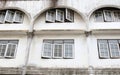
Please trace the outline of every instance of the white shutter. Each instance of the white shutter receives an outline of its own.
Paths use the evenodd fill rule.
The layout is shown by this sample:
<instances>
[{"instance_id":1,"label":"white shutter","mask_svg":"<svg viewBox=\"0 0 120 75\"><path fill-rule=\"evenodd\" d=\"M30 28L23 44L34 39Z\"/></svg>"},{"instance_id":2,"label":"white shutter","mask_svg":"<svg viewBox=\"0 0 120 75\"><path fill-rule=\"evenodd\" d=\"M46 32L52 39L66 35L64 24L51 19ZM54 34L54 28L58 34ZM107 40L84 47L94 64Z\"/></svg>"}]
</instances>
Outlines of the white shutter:
<instances>
[{"instance_id":1,"label":"white shutter","mask_svg":"<svg viewBox=\"0 0 120 75\"><path fill-rule=\"evenodd\" d=\"M15 11L14 20L15 23L21 23L23 20L23 13L19 11Z\"/></svg>"},{"instance_id":2,"label":"white shutter","mask_svg":"<svg viewBox=\"0 0 120 75\"><path fill-rule=\"evenodd\" d=\"M64 22L64 11L57 9L56 10L56 21L59 22Z\"/></svg>"},{"instance_id":3,"label":"white shutter","mask_svg":"<svg viewBox=\"0 0 120 75\"><path fill-rule=\"evenodd\" d=\"M106 22L112 22L113 20L113 12L110 10L103 10L104 16L105 23Z\"/></svg>"},{"instance_id":4,"label":"white shutter","mask_svg":"<svg viewBox=\"0 0 120 75\"><path fill-rule=\"evenodd\" d=\"M50 23L55 22L55 11L47 11L46 14L46 22L52 22Z\"/></svg>"},{"instance_id":5,"label":"white shutter","mask_svg":"<svg viewBox=\"0 0 120 75\"><path fill-rule=\"evenodd\" d=\"M6 13L5 18L5 22L12 23L13 22L14 12L15 11L7 10Z\"/></svg>"},{"instance_id":6,"label":"white shutter","mask_svg":"<svg viewBox=\"0 0 120 75\"><path fill-rule=\"evenodd\" d=\"M109 46L111 57L112 58L120 57L120 53L118 41L116 40L109 40Z\"/></svg>"},{"instance_id":7,"label":"white shutter","mask_svg":"<svg viewBox=\"0 0 120 75\"><path fill-rule=\"evenodd\" d=\"M6 50L7 45L5 44L0 44L0 57L4 57Z\"/></svg>"},{"instance_id":8,"label":"white shutter","mask_svg":"<svg viewBox=\"0 0 120 75\"><path fill-rule=\"evenodd\" d=\"M48 43L44 43L43 46L43 48L42 57L47 58L51 58L52 56L52 44Z\"/></svg>"},{"instance_id":9,"label":"white shutter","mask_svg":"<svg viewBox=\"0 0 120 75\"><path fill-rule=\"evenodd\" d=\"M74 12L71 10L66 8L65 11L65 17L66 21L71 22L73 22L74 18Z\"/></svg>"},{"instance_id":10,"label":"white shutter","mask_svg":"<svg viewBox=\"0 0 120 75\"><path fill-rule=\"evenodd\" d=\"M64 44L64 58L73 58L73 44Z\"/></svg>"},{"instance_id":11,"label":"white shutter","mask_svg":"<svg viewBox=\"0 0 120 75\"><path fill-rule=\"evenodd\" d=\"M14 58L17 47L17 44L9 43L7 45L5 57L8 58Z\"/></svg>"},{"instance_id":12,"label":"white shutter","mask_svg":"<svg viewBox=\"0 0 120 75\"><path fill-rule=\"evenodd\" d=\"M104 22L103 16L103 12L101 11L96 11L95 14L95 21L98 22Z\"/></svg>"},{"instance_id":13,"label":"white shutter","mask_svg":"<svg viewBox=\"0 0 120 75\"><path fill-rule=\"evenodd\" d=\"M107 41L103 42L100 42L99 40L98 44L99 48L99 52L100 58L109 58L109 50Z\"/></svg>"},{"instance_id":14,"label":"white shutter","mask_svg":"<svg viewBox=\"0 0 120 75\"><path fill-rule=\"evenodd\" d=\"M0 23L4 23L5 16L6 12L1 11L0 14Z\"/></svg>"},{"instance_id":15,"label":"white shutter","mask_svg":"<svg viewBox=\"0 0 120 75\"><path fill-rule=\"evenodd\" d=\"M62 58L63 56L63 44L54 44L53 47L53 58Z\"/></svg>"}]
</instances>

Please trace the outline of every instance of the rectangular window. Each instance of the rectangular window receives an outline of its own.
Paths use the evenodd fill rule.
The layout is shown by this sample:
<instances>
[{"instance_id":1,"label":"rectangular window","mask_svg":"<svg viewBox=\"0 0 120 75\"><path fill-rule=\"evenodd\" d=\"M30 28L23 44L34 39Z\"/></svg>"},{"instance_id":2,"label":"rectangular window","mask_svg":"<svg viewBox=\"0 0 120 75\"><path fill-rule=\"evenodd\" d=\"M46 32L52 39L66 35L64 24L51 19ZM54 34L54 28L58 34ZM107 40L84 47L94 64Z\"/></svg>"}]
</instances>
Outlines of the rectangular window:
<instances>
[{"instance_id":1,"label":"rectangular window","mask_svg":"<svg viewBox=\"0 0 120 75\"><path fill-rule=\"evenodd\" d=\"M21 23L23 20L23 13L19 12L20 11L15 11L14 19L13 22L17 23Z\"/></svg>"},{"instance_id":2,"label":"rectangular window","mask_svg":"<svg viewBox=\"0 0 120 75\"><path fill-rule=\"evenodd\" d=\"M56 9L56 21L59 22L64 22L64 11L62 10Z\"/></svg>"},{"instance_id":3,"label":"rectangular window","mask_svg":"<svg viewBox=\"0 0 120 75\"><path fill-rule=\"evenodd\" d=\"M0 23L4 23L5 13L6 15L5 11L1 11L3 12L0 12Z\"/></svg>"},{"instance_id":4,"label":"rectangular window","mask_svg":"<svg viewBox=\"0 0 120 75\"><path fill-rule=\"evenodd\" d=\"M44 40L43 43L43 50L42 57L45 58L73 58L73 47L74 41L70 39L65 40L61 40L60 39L56 40Z\"/></svg>"},{"instance_id":5,"label":"rectangular window","mask_svg":"<svg viewBox=\"0 0 120 75\"><path fill-rule=\"evenodd\" d=\"M96 11L95 14L95 21L98 22L103 22L104 21L103 16L103 12L101 11Z\"/></svg>"},{"instance_id":6,"label":"rectangular window","mask_svg":"<svg viewBox=\"0 0 120 75\"><path fill-rule=\"evenodd\" d=\"M65 13L66 11L65 16L66 21L71 22L73 22L74 18L74 12L72 10L68 9L66 9Z\"/></svg>"},{"instance_id":7,"label":"rectangular window","mask_svg":"<svg viewBox=\"0 0 120 75\"><path fill-rule=\"evenodd\" d=\"M120 11L114 11L114 21L119 22L120 20Z\"/></svg>"},{"instance_id":8,"label":"rectangular window","mask_svg":"<svg viewBox=\"0 0 120 75\"><path fill-rule=\"evenodd\" d=\"M110 10L103 10L104 16L104 21L107 22L112 22L113 20L113 12Z\"/></svg>"},{"instance_id":9,"label":"rectangular window","mask_svg":"<svg viewBox=\"0 0 120 75\"><path fill-rule=\"evenodd\" d=\"M46 14L46 22L52 22L50 23L55 22L55 11L49 10L51 11L47 11Z\"/></svg>"},{"instance_id":10,"label":"rectangular window","mask_svg":"<svg viewBox=\"0 0 120 75\"><path fill-rule=\"evenodd\" d=\"M5 58L14 58L15 57L15 53L17 48L18 41L14 40L0 40L0 57Z\"/></svg>"},{"instance_id":11,"label":"rectangular window","mask_svg":"<svg viewBox=\"0 0 120 75\"><path fill-rule=\"evenodd\" d=\"M120 50L119 46L120 46L119 40L98 40L98 45L100 58L120 58Z\"/></svg>"},{"instance_id":12,"label":"rectangular window","mask_svg":"<svg viewBox=\"0 0 120 75\"><path fill-rule=\"evenodd\" d=\"M14 13L15 15L14 11L8 10L6 11L5 22L10 23L14 22L13 21Z\"/></svg>"}]
</instances>

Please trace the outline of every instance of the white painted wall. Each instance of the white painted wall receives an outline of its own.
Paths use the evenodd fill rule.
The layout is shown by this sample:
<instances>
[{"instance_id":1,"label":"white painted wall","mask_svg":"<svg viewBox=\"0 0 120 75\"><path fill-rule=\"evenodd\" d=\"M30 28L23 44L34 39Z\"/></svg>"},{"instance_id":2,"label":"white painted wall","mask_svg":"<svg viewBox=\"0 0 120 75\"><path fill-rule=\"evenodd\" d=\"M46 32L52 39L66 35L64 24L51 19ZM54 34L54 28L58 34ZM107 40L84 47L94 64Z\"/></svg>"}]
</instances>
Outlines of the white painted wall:
<instances>
[{"instance_id":1,"label":"white painted wall","mask_svg":"<svg viewBox=\"0 0 120 75\"><path fill-rule=\"evenodd\" d=\"M89 60L89 65L90 65L96 68L120 68L120 64L118 63L120 63L120 59L100 59L98 53L97 39L120 39L120 35L118 34L114 34L116 33L112 34L95 34L91 36L87 37L90 39L89 42L90 43L92 44L89 44L89 57L90 55Z\"/></svg>"},{"instance_id":2,"label":"white painted wall","mask_svg":"<svg viewBox=\"0 0 120 75\"><path fill-rule=\"evenodd\" d=\"M49 68L87 68L88 66L88 59L87 59L88 57L87 52L87 48L85 44L86 44L86 39L84 35L51 35L47 34L45 35L35 35L34 39L32 44L30 57L29 64L29 65L38 67ZM45 59L41 58L42 48L43 40L45 39L74 39L74 58L72 59Z\"/></svg>"}]
</instances>

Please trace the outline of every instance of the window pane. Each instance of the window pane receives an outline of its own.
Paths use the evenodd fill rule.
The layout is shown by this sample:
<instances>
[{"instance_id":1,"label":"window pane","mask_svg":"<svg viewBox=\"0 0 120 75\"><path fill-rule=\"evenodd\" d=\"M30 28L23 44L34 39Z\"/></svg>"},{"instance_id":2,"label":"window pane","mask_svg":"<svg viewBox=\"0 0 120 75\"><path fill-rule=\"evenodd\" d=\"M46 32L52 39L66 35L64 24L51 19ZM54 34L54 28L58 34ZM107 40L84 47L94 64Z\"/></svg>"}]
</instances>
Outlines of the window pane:
<instances>
[{"instance_id":1,"label":"window pane","mask_svg":"<svg viewBox=\"0 0 120 75\"><path fill-rule=\"evenodd\" d=\"M60 22L64 22L64 11L56 9L56 21Z\"/></svg>"},{"instance_id":2,"label":"window pane","mask_svg":"<svg viewBox=\"0 0 120 75\"><path fill-rule=\"evenodd\" d=\"M109 22L113 21L113 12L110 10L103 10L104 14L104 18L106 22Z\"/></svg>"},{"instance_id":3,"label":"window pane","mask_svg":"<svg viewBox=\"0 0 120 75\"><path fill-rule=\"evenodd\" d=\"M103 22L104 21L103 16L103 12L101 11L96 11L95 14L95 21L98 22Z\"/></svg>"},{"instance_id":4,"label":"window pane","mask_svg":"<svg viewBox=\"0 0 120 75\"><path fill-rule=\"evenodd\" d=\"M14 12L10 10L7 10L6 16L5 19L6 22L13 22Z\"/></svg>"},{"instance_id":5,"label":"window pane","mask_svg":"<svg viewBox=\"0 0 120 75\"><path fill-rule=\"evenodd\" d=\"M120 56L119 45L117 40L109 40L109 45L111 57L119 57Z\"/></svg>"},{"instance_id":6,"label":"window pane","mask_svg":"<svg viewBox=\"0 0 120 75\"><path fill-rule=\"evenodd\" d=\"M6 12L2 11L0 13L0 23L4 23L4 20Z\"/></svg>"},{"instance_id":7,"label":"window pane","mask_svg":"<svg viewBox=\"0 0 120 75\"><path fill-rule=\"evenodd\" d=\"M72 10L68 9L67 8L65 12L66 12L65 16L66 14L65 18L67 21L72 22L73 22L74 14L74 12Z\"/></svg>"},{"instance_id":8,"label":"window pane","mask_svg":"<svg viewBox=\"0 0 120 75\"><path fill-rule=\"evenodd\" d=\"M109 56L108 44L106 40L99 40L98 42L99 50L99 54L101 58L108 58Z\"/></svg>"},{"instance_id":9,"label":"window pane","mask_svg":"<svg viewBox=\"0 0 120 75\"><path fill-rule=\"evenodd\" d=\"M44 43L43 52L43 57L51 57L52 55L52 44L46 43Z\"/></svg>"},{"instance_id":10,"label":"window pane","mask_svg":"<svg viewBox=\"0 0 120 75\"><path fill-rule=\"evenodd\" d=\"M4 56L6 49L6 44L0 44L0 56Z\"/></svg>"},{"instance_id":11,"label":"window pane","mask_svg":"<svg viewBox=\"0 0 120 75\"><path fill-rule=\"evenodd\" d=\"M114 11L114 21L119 22L120 20L120 12L118 11Z\"/></svg>"},{"instance_id":12,"label":"window pane","mask_svg":"<svg viewBox=\"0 0 120 75\"><path fill-rule=\"evenodd\" d=\"M10 44L9 42L7 49L6 57L7 55L7 57L11 56L9 57L14 56L15 51L17 46L16 44Z\"/></svg>"},{"instance_id":13,"label":"window pane","mask_svg":"<svg viewBox=\"0 0 120 75\"><path fill-rule=\"evenodd\" d=\"M67 58L72 58L73 56L73 44L65 44L64 47L64 57Z\"/></svg>"},{"instance_id":14,"label":"window pane","mask_svg":"<svg viewBox=\"0 0 120 75\"><path fill-rule=\"evenodd\" d=\"M18 11L16 11L15 14L14 18L14 22L19 22L19 23L23 21L23 13L22 13Z\"/></svg>"},{"instance_id":15,"label":"window pane","mask_svg":"<svg viewBox=\"0 0 120 75\"><path fill-rule=\"evenodd\" d=\"M55 11L50 11L50 10L46 12L46 21L49 22L55 22Z\"/></svg>"},{"instance_id":16,"label":"window pane","mask_svg":"<svg viewBox=\"0 0 120 75\"><path fill-rule=\"evenodd\" d=\"M62 52L63 46L62 44L54 44L54 56L55 58L60 57L62 57L62 54L63 50Z\"/></svg>"}]
</instances>

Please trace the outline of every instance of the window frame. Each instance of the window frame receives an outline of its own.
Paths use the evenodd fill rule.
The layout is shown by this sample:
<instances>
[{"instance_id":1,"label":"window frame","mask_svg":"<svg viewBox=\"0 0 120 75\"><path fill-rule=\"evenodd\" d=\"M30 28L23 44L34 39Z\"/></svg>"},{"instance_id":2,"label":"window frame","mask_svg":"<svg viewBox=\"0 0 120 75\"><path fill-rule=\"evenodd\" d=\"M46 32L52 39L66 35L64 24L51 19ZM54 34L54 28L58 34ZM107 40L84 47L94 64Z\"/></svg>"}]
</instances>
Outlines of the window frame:
<instances>
[{"instance_id":1,"label":"window frame","mask_svg":"<svg viewBox=\"0 0 120 75\"><path fill-rule=\"evenodd\" d=\"M99 53L100 54L99 49L99 42L100 44L99 40L106 40L107 41L108 49L108 54L109 52L108 58L102 58L99 56L100 59L116 59L120 58L120 44L119 39L97 39L98 47L98 55ZM118 47L119 49L118 48L119 56L112 56L112 52L110 48L110 44L109 41L112 40L117 40Z\"/></svg>"},{"instance_id":2,"label":"window frame","mask_svg":"<svg viewBox=\"0 0 120 75\"><path fill-rule=\"evenodd\" d=\"M44 39L43 42L42 50L42 54L41 58L55 59L70 59L74 58L74 40L72 39L49 39L51 40L47 39ZM44 43L48 43L52 45L52 52L51 50L52 54L51 53L52 57L47 56L49 57L47 57L43 55L45 51L44 48L45 44L44 46ZM72 56L70 57L65 57L65 53L64 55L65 51L65 46L63 45L67 44L72 45ZM55 45L59 45L62 46L61 49L60 53L61 51L61 56L55 56L54 52L55 54ZM66 40L68 41L65 41Z\"/></svg>"},{"instance_id":3,"label":"window frame","mask_svg":"<svg viewBox=\"0 0 120 75\"><path fill-rule=\"evenodd\" d=\"M74 11L71 10L66 8L65 11L65 19L69 22L73 22L74 20ZM71 18L72 16L72 20ZM68 13L69 13L69 14L68 15ZM69 16L69 17L68 18L68 16Z\"/></svg>"},{"instance_id":4,"label":"window frame","mask_svg":"<svg viewBox=\"0 0 120 75\"><path fill-rule=\"evenodd\" d=\"M64 22L64 11L59 9L56 9L56 16L55 21L58 22ZM60 12L60 17L58 19L58 12ZM62 16L62 21L61 18L61 14ZM61 13L62 11L62 15Z\"/></svg>"},{"instance_id":5,"label":"window frame","mask_svg":"<svg viewBox=\"0 0 120 75\"><path fill-rule=\"evenodd\" d=\"M95 22L104 22L104 15L102 10L98 10L100 11L97 11L93 14L95 14L94 16L95 20L94 18ZM99 21L97 20L96 15L99 13L97 12L101 13L101 18L103 18Z\"/></svg>"},{"instance_id":6,"label":"window frame","mask_svg":"<svg viewBox=\"0 0 120 75\"><path fill-rule=\"evenodd\" d=\"M56 15L54 10L48 10L46 13L46 22L53 23L55 22L55 20L56 16L55 18ZM54 13L53 16L52 18L50 14ZM50 15L50 19L49 17Z\"/></svg>"},{"instance_id":7,"label":"window frame","mask_svg":"<svg viewBox=\"0 0 120 75\"><path fill-rule=\"evenodd\" d=\"M104 21L107 22L113 22L114 20L113 15L113 11L111 10L103 10L104 17ZM110 12L111 17L112 18L108 19L108 14L107 16L108 12Z\"/></svg>"},{"instance_id":8,"label":"window frame","mask_svg":"<svg viewBox=\"0 0 120 75\"><path fill-rule=\"evenodd\" d=\"M7 43L6 44L0 43L0 45L6 45L5 52L4 50L4 55L2 56L0 56L0 58L10 59L14 59L16 56L17 49L18 47L18 42L20 41L16 40L0 40L1 41L6 41ZM9 45L12 45L10 44L15 45L14 54L13 56L7 56L8 48ZM17 43L8 43L11 41L17 41ZM12 52L11 49L10 51Z\"/></svg>"},{"instance_id":9,"label":"window frame","mask_svg":"<svg viewBox=\"0 0 120 75\"><path fill-rule=\"evenodd\" d=\"M13 18L13 22L16 23L22 23L23 21L24 14L21 12L16 10ZM21 16L21 21L17 21L16 18L18 12L22 17Z\"/></svg>"}]
</instances>

